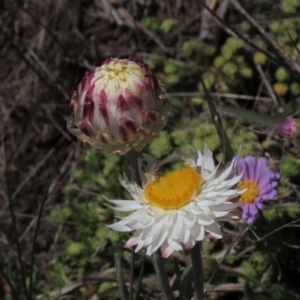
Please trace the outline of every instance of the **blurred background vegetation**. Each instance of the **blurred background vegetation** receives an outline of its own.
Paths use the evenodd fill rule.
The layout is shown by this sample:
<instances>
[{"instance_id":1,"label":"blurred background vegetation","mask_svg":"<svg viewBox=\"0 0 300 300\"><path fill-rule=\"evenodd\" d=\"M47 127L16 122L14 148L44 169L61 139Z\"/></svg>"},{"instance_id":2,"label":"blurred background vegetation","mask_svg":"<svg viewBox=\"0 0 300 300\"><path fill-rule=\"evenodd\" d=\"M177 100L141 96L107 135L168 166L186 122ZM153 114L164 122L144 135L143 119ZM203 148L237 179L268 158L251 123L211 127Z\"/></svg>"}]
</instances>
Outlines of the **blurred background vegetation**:
<instances>
[{"instance_id":1,"label":"blurred background vegetation","mask_svg":"<svg viewBox=\"0 0 300 300\"><path fill-rule=\"evenodd\" d=\"M205 141L214 152L216 159L225 164L223 150L210 114L202 78L219 113L233 149L240 157L248 154L268 156L270 168L282 172L278 197L266 205L259 218L251 228L240 222L224 225L224 240L203 241L206 299L300 299L300 259L300 210L299 189L300 169L299 144L295 141L285 141L278 131L285 117L299 115L300 91L300 17L300 0L209 1L187 0L102 0L20 1L6 0L0 3L0 63L0 112L2 121L0 154L0 299L26 299L14 236L15 232L9 209L9 199L13 202L17 229L24 270L25 285L28 289L32 277L32 299L119 299L115 268L114 253L122 257L125 281L129 282L131 252L122 248L129 235L109 231L106 225L114 221L114 212L104 205L103 194L112 198L128 199L129 195L120 187L117 178L118 173L129 172L127 157L100 156L94 149L86 149L65 130L70 116L69 101L72 93L85 71L91 70L108 57L136 57L146 62L166 87L167 96L172 106L168 125L156 140L143 151L163 160L162 167L177 169L180 163L173 150L193 151L193 144L201 149ZM145 267L142 288L138 299L164 299L150 260L140 250L135 261L135 282L143 263ZM175 291L179 289L175 271L182 272L190 263L189 255L177 252L165 263ZM48 191L36 241L34 267L30 268L34 232L38 211L48 185ZM203 13L203 1L221 19L217 23L209 12ZM237 8L240 2L248 15Z\"/></svg>"}]
</instances>

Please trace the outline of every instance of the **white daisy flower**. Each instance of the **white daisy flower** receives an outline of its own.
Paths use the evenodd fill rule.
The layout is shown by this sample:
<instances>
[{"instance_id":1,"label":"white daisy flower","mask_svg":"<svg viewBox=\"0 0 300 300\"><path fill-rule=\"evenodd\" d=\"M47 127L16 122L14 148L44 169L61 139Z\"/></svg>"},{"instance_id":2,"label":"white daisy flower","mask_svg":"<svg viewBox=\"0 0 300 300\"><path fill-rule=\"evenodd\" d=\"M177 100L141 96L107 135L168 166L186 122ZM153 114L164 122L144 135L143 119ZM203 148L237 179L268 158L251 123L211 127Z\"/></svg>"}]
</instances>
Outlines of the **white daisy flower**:
<instances>
[{"instance_id":1,"label":"white daisy flower","mask_svg":"<svg viewBox=\"0 0 300 300\"><path fill-rule=\"evenodd\" d=\"M164 258L168 257L173 251L192 249L196 242L204 239L205 234L220 239L222 235L218 221L223 220L229 220L235 217L234 211L239 205L231 201L240 196L244 191L235 187L241 178L242 174L232 176L236 163L234 159L226 169L220 170L214 164L211 150L205 144L203 155L198 148L196 158L183 157L186 166L177 171L167 173L158 177L153 168L142 176L142 188L133 182L129 182L126 176L119 178L120 182L131 194L132 200L106 200L115 205L114 210L121 211L134 211L134 212L113 225L108 226L112 229L121 232L135 231L124 247L128 248L136 245L136 252L143 248L147 248L146 254L151 255L160 248Z\"/></svg>"}]
</instances>

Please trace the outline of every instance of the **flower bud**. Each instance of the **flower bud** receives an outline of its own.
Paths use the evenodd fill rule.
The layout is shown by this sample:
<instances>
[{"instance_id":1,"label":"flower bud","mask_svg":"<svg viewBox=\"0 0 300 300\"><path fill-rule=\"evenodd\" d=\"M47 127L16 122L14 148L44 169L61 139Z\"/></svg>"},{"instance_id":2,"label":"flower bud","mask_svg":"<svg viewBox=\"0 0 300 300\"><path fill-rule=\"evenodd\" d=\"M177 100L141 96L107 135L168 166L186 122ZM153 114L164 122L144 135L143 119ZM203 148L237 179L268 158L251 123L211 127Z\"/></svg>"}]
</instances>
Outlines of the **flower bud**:
<instances>
[{"instance_id":1,"label":"flower bud","mask_svg":"<svg viewBox=\"0 0 300 300\"><path fill-rule=\"evenodd\" d=\"M152 73L147 65L137 60L111 58L104 61L102 65L91 72L86 73L73 95L71 102L72 118L69 122L68 126L69 130L87 145L99 149L104 153L112 153L116 155L124 154L131 149L139 151L154 139L166 124L167 120L167 114L169 110L169 104L162 91L163 84L157 81L156 77Z\"/></svg>"},{"instance_id":2,"label":"flower bud","mask_svg":"<svg viewBox=\"0 0 300 300\"><path fill-rule=\"evenodd\" d=\"M298 119L291 118L287 118L281 127L281 131L282 135L290 139L293 139L297 137L298 136L299 138L299 135L300 123Z\"/></svg>"}]
</instances>

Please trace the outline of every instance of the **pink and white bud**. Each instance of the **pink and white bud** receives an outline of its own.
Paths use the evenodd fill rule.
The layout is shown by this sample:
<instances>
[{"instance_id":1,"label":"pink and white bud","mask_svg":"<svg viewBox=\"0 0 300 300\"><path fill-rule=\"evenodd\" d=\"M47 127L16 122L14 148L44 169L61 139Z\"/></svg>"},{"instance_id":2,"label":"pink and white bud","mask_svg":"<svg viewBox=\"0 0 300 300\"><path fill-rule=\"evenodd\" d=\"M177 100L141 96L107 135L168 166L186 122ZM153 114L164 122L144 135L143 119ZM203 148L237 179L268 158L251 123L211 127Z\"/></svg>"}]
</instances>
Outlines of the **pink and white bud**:
<instances>
[{"instance_id":1,"label":"pink and white bud","mask_svg":"<svg viewBox=\"0 0 300 300\"><path fill-rule=\"evenodd\" d=\"M296 119L290 118L286 118L284 122L281 127L281 131L282 135L290 139L296 138L295 137L296 135L298 130L297 129L299 121Z\"/></svg>"},{"instance_id":2,"label":"pink and white bud","mask_svg":"<svg viewBox=\"0 0 300 300\"><path fill-rule=\"evenodd\" d=\"M162 91L163 86L151 72L147 65L135 59L119 59L111 58L104 61L102 65L91 72L86 73L73 95L70 106L72 110L72 118L68 124L68 129L81 140L86 145L99 149L104 153L113 153L116 155L124 154L131 149L139 151L141 150L156 137L166 124L169 110L169 104Z\"/></svg>"}]
</instances>

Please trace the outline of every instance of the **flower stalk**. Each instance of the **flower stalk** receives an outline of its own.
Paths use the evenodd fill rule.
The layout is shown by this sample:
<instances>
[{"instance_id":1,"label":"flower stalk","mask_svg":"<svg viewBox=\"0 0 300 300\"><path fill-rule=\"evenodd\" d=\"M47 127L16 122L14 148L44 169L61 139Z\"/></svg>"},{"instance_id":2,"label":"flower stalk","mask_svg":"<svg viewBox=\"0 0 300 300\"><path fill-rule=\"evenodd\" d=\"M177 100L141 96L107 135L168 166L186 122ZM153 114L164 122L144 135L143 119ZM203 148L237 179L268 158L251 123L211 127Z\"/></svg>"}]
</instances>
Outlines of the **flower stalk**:
<instances>
[{"instance_id":1,"label":"flower stalk","mask_svg":"<svg viewBox=\"0 0 300 300\"><path fill-rule=\"evenodd\" d=\"M190 252L191 256L193 270L194 280L194 288L197 299L198 300L203 300L204 298L204 290L203 275L203 271L202 260L199 242L197 242Z\"/></svg>"}]
</instances>

